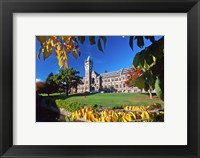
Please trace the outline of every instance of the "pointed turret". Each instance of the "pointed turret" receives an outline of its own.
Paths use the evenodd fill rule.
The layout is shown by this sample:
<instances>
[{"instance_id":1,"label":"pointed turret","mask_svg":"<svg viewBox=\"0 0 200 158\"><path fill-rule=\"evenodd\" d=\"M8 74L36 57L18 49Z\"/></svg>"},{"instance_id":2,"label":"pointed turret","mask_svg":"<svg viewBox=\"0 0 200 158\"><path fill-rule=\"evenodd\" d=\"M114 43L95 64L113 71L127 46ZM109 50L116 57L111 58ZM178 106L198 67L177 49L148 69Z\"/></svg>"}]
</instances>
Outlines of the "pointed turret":
<instances>
[{"instance_id":1,"label":"pointed turret","mask_svg":"<svg viewBox=\"0 0 200 158\"><path fill-rule=\"evenodd\" d=\"M86 91L90 92L91 88L91 75L93 68L93 63L89 55L85 61L85 91Z\"/></svg>"},{"instance_id":2,"label":"pointed turret","mask_svg":"<svg viewBox=\"0 0 200 158\"><path fill-rule=\"evenodd\" d=\"M92 60L90 58L90 56L88 56L87 61L88 61Z\"/></svg>"}]
</instances>

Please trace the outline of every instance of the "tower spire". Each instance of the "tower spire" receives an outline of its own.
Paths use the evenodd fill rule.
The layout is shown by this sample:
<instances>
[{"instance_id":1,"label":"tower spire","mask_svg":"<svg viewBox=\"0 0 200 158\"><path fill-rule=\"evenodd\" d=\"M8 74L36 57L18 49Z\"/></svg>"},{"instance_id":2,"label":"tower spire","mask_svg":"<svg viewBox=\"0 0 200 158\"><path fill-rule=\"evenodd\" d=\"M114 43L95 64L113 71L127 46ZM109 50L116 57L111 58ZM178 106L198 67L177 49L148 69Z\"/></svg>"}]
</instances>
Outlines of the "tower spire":
<instances>
[{"instance_id":1,"label":"tower spire","mask_svg":"<svg viewBox=\"0 0 200 158\"><path fill-rule=\"evenodd\" d=\"M87 61L88 61L92 60L90 58L90 56L88 56Z\"/></svg>"},{"instance_id":2,"label":"tower spire","mask_svg":"<svg viewBox=\"0 0 200 158\"><path fill-rule=\"evenodd\" d=\"M86 91L90 92L91 88L91 75L93 68L93 64L91 59L90 56L88 56L85 62L85 91Z\"/></svg>"}]
</instances>

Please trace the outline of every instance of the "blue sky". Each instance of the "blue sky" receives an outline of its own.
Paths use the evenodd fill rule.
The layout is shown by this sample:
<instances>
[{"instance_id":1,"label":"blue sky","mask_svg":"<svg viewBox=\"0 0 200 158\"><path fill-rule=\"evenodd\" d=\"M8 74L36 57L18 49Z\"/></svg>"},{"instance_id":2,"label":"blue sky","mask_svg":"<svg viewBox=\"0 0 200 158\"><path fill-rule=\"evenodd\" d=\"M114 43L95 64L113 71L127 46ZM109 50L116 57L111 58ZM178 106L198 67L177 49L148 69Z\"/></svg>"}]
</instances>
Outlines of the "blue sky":
<instances>
[{"instance_id":1,"label":"blue sky","mask_svg":"<svg viewBox=\"0 0 200 158\"><path fill-rule=\"evenodd\" d=\"M83 77L85 73L84 68L84 61L89 55L93 61L93 66L94 70L98 73L102 73L106 71L113 71L118 70L122 68L132 67L132 62L135 55L135 54L151 44L152 43L148 40L144 39L145 46L141 49L137 46L136 42L134 39L133 52L129 45L129 36L125 36L123 39L122 36L107 36L107 39L106 46L104 49L104 53L98 50L97 45L90 45L88 36L86 39L84 43L79 45L81 52L81 56L77 58L77 59L73 57L71 53L68 56L68 63L69 67L72 67L80 72L80 74L79 75ZM39 51L40 45L39 41L36 38L36 81L45 81L49 73L54 72L52 73L57 74L59 69L58 62L56 56L54 51L51 56L44 61L42 55L40 60L38 60L37 55ZM157 40L161 38L161 36L155 36L156 41Z\"/></svg>"}]
</instances>

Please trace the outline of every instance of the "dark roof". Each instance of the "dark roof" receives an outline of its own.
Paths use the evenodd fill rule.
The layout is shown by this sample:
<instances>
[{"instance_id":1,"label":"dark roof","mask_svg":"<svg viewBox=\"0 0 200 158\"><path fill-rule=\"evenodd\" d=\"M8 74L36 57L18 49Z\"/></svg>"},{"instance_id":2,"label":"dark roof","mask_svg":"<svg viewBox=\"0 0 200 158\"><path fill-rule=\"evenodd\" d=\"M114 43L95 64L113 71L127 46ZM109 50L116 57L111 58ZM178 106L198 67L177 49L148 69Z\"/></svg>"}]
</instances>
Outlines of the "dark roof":
<instances>
[{"instance_id":1,"label":"dark roof","mask_svg":"<svg viewBox=\"0 0 200 158\"><path fill-rule=\"evenodd\" d=\"M95 70L94 73L98 76L99 75Z\"/></svg>"},{"instance_id":2,"label":"dark roof","mask_svg":"<svg viewBox=\"0 0 200 158\"><path fill-rule=\"evenodd\" d=\"M118 76L125 74L127 74L131 68L123 68L121 69L116 71L104 73L100 74L100 75L102 78L106 78Z\"/></svg>"}]
</instances>

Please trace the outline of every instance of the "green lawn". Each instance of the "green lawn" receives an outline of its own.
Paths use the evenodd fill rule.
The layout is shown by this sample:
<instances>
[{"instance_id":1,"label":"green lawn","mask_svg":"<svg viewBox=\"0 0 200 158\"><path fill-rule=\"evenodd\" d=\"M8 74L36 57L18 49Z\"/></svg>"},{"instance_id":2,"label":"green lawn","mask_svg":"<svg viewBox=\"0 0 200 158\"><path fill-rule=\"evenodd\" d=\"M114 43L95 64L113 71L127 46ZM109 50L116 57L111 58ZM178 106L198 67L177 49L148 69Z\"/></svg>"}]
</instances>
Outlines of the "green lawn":
<instances>
[{"instance_id":1,"label":"green lawn","mask_svg":"<svg viewBox=\"0 0 200 158\"><path fill-rule=\"evenodd\" d=\"M60 94L54 94L49 97L56 99L60 99L64 100L64 102L68 101L73 102L77 102L91 106L94 106L95 104L101 106L113 107L128 106L133 106L150 105L154 103L160 103L164 108L164 102L157 97L155 96L153 96L153 100L152 98L151 100L147 94L135 93L106 93L100 94L102 93L99 93L95 94L79 94L71 95L67 97L63 94L59 95Z\"/></svg>"}]
</instances>

